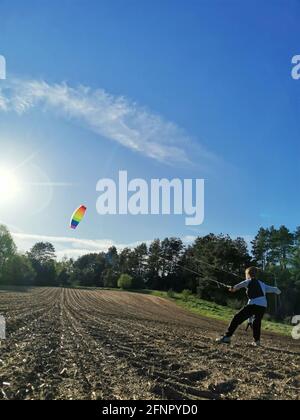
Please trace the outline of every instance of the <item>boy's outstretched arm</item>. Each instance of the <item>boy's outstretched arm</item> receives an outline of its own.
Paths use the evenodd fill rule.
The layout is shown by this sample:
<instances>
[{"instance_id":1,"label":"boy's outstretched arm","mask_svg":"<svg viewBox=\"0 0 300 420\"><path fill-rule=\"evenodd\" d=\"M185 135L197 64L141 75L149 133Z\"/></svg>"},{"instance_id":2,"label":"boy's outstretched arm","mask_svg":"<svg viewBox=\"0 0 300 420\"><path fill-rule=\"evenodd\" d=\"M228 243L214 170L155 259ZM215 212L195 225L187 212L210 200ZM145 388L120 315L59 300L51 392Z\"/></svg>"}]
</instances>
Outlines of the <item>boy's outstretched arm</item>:
<instances>
[{"instance_id":1,"label":"boy's outstretched arm","mask_svg":"<svg viewBox=\"0 0 300 420\"><path fill-rule=\"evenodd\" d=\"M282 293L281 290L277 287L273 287L265 284L266 293L269 294L273 294L280 295Z\"/></svg>"},{"instance_id":2,"label":"boy's outstretched arm","mask_svg":"<svg viewBox=\"0 0 300 420\"><path fill-rule=\"evenodd\" d=\"M241 289L246 288L247 288L249 284L249 280L246 280L230 288L229 291L232 293L234 293Z\"/></svg>"}]
</instances>

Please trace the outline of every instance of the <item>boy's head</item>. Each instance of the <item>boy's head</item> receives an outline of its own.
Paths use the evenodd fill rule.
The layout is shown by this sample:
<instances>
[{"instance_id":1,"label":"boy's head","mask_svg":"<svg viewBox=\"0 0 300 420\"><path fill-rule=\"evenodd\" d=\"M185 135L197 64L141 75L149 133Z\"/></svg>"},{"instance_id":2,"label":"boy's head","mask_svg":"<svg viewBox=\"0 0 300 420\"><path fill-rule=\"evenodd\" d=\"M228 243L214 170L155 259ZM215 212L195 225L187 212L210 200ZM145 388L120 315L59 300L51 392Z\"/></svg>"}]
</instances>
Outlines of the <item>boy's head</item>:
<instances>
[{"instance_id":1,"label":"boy's head","mask_svg":"<svg viewBox=\"0 0 300 420\"><path fill-rule=\"evenodd\" d=\"M249 280L254 279L256 278L258 273L258 269L255 267L249 267L248 269L247 267L245 274L246 272L246 279Z\"/></svg>"}]
</instances>

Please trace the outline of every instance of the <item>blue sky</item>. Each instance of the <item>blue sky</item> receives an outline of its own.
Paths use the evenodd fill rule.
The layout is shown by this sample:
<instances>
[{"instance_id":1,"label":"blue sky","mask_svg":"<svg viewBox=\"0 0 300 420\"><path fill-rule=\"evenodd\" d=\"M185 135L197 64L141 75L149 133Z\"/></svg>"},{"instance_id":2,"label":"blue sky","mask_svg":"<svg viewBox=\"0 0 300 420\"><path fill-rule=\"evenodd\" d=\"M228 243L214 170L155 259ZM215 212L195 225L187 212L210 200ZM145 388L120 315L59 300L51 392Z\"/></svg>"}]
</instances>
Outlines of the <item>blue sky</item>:
<instances>
[{"instance_id":1,"label":"blue sky","mask_svg":"<svg viewBox=\"0 0 300 420\"><path fill-rule=\"evenodd\" d=\"M20 248L26 249L39 239L52 239L60 254L77 255L85 251L101 249L113 243L124 245L166 236L179 236L186 239L211 232L252 237L261 226L286 224L292 229L299 224L300 199L297 190L299 175L300 82L291 78L291 58L300 52L300 3L295 0L282 1L272 0L261 1L173 0L74 0L32 1L0 0L0 53L7 59L7 81L0 80L0 165L17 168L17 176L25 184L17 197L8 203L0 203L0 220L10 227ZM182 216L99 216L96 211L96 182L103 177L116 178L119 170L128 170L129 178L206 178L205 222L197 228L187 228ZM80 204L88 205L87 217L76 232L68 230L68 220L73 210ZM126 115L126 124L111 117L121 109ZM133 132L138 134L135 139L130 138Z\"/></svg>"}]
</instances>

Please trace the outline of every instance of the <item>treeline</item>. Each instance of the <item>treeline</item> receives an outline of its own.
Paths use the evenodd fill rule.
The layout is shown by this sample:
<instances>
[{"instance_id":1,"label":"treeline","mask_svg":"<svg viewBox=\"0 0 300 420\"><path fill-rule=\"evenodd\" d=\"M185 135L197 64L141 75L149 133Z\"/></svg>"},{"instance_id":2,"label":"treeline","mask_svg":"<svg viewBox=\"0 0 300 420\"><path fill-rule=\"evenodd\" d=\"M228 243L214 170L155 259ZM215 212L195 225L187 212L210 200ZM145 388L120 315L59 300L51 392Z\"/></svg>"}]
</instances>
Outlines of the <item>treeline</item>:
<instances>
[{"instance_id":1,"label":"treeline","mask_svg":"<svg viewBox=\"0 0 300 420\"><path fill-rule=\"evenodd\" d=\"M253 241L250 254L247 244L243 238L233 239L226 235L209 235L197 238L193 244L186 246L179 238L167 238L163 240L154 240L150 245L142 244L133 249L126 248L120 251L112 247L105 253L90 253L75 260L66 258L57 262L54 246L49 243L40 242L34 245L30 251L25 254L18 253L12 237L4 226L0 226L0 281L1 285L49 286L67 287L72 286L113 288L118 287L137 289L152 289L166 291L172 290L178 292L189 290L204 299L227 305L241 306L244 296L243 292L233 297L214 281L232 285L244 279L244 269L251 264L261 268L261 276L263 280L282 289L283 293L280 299L272 297L270 301L270 314L282 318L300 313L300 228L291 233L286 227L261 229Z\"/></svg>"}]
</instances>

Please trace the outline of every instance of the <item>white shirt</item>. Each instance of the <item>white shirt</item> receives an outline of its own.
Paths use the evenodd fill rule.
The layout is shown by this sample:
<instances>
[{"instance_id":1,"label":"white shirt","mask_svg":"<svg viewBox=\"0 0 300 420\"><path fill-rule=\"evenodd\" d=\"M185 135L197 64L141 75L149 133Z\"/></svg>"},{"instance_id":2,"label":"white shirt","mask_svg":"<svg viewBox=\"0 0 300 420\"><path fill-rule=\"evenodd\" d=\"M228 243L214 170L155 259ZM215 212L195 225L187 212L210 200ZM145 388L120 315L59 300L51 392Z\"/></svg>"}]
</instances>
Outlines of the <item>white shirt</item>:
<instances>
[{"instance_id":1,"label":"white shirt","mask_svg":"<svg viewBox=\"0 0 300 420\"><path fill-rule=\"evenodd\" d=\"M264 296L253 299L249 299L247 306L248 305L255 305L265 307L267 308L268 305L266 295L269 294L275 294L280 295L281 293L280 289L277 287L272 287L266 284L261 281L259 281L259 283L264 294ZM248 288L249 284L251 280L246 280L234 286L234 290L239 290L243 288Z\"/></svg>"}]
</instances>

